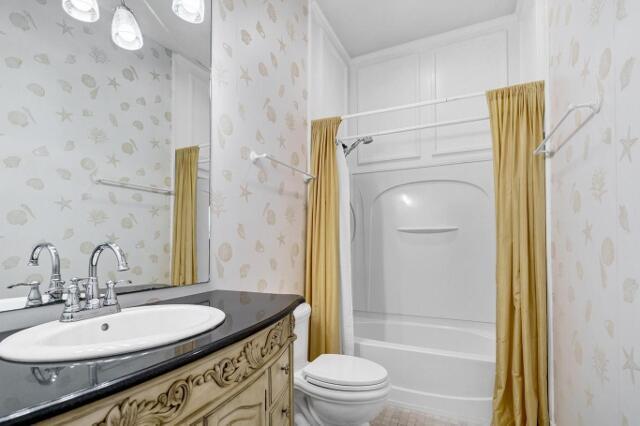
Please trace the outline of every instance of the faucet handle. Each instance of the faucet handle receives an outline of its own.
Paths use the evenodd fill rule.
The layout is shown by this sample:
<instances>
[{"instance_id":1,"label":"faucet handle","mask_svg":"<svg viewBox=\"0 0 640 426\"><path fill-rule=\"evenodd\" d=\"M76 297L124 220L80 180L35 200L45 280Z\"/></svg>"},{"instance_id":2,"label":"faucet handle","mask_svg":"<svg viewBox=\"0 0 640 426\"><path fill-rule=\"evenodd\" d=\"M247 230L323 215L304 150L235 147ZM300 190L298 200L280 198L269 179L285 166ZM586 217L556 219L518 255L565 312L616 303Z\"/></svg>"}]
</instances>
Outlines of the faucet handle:
<instances>
[{"instance_id":1,"label":"faucet handle","mask_svg":"<svg viewBox=\"0 0 640 426\"><path fill-rule=\"evenodd\" d=\"M86 295L86 288L89 282L89 278L82 278L74 277L70 279L70 284L64 288L69 289L73 287L77 288L77 290L78 298L82 298L82 293L85 292L85 297Z\"/></svg>"},{"instance_id":2,"label":"faucet handle","mask_svg":"<svg viewBox=\"0 0 640 426\"><path fill-rule=\"evenodd\" d=\"M64 292L67 296L64 308L60 318L62 322L72 321L74 317L77 312L81 311L80 298L80 285L82 281L86 281L86 279L73 277L70 281L72 281L64 288Z\"/></svg>"},{"instance_id":3,"label":"faucet handle","mask_svg":"<svg viewBox=\"0 0 640 426\"><path fill-rule=\"evenodd\" d=\"M66 313L77 312L81 310L80 303L80 289L79 285L82 279L76 278L72 278L70 283L67 287L66 285L64 293L68 296L65 301L65 306L62 314Z\"/></svg>"},{"instance_id":4,"label":"faucet handle","mask_svg":"<svg viewBox=\"0 0 640 426\"><path fill-rule=\"evenodd\" d=\"M114 282L113 280L109 280L106 284L107 288L106 295L105 293L104 301L103 305L105 306L118 305L117 295L115 290L115 286L119 284L124 283L130 284L132 280L118 280Z\"/></svg>"},{"instance_id":5,"label":"faucet handle","mask_svg":"<svg viewBox=\"0 0 640 426\"><path fill-rule=\"evenodd\" d=\"M28 283L22 282L13 284L6 287L10 289L21 286L25 286L30 287L29 293L28 293L26 302L25 307L39 306L42 305L42 296L40 292L39 287L41 283L38 281L32 281Z\"/></svg>"},{"instance_id":6,"label":"faucet handle","mask_svg":"<svg viewBox=\"0 0 640 426\"><path fill-rule=\"evenodd\" d=\"M59 300L62 295L64 294L65 282L66 281L60 280L56 280L51 282L55 283L54 284L54 286L50 286L44 293L49 295L50 296L55 300Z\"/></svg>"},{"instance_id":7,"label":"faucet handle","mask_svg":"<svg viewBox=\"0 0 640 426\"><path fill-rule=\"evenodd\" d=\"M24 282L15 283L7 286L7 288L11 289L17 287L22 286L35 287L39 287L40 284L42 284L38 281L32 281L28 283Z\"/></svg>"},{"instance_id":8,"label":"faucet handle","mask_svg":"<svg viewBox=\"0 0 640 426\"><path fill-rule=\"evenodd\" d=\"M70 279L70 284L65 288L70 289L73 287L77 287L78 291L82 291L86 285L89 279L90 278L82 278L74 277Z\"/></svg>"}]
</instances>

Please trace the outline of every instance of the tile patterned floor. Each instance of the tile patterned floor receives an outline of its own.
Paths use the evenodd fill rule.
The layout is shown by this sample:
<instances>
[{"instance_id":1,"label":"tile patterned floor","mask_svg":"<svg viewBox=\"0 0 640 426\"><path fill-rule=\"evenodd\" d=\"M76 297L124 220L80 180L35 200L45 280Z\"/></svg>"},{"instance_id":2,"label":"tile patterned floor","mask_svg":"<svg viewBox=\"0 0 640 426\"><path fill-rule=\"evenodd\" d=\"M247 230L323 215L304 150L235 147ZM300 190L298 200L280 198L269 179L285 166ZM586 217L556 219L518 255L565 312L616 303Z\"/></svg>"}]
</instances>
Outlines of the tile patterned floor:
<instances>
[{"instance_id":1,"label":"tile patterned floor","mask_svg":"<svg viewBox=\"0 0 640 426\"><path fill-rule=\"evenodd\" d=\"M387 405L381 414L371 422L371 426L467 426L467 423L455 420L411 410L405 408Z\"/></svg>"}]
</instances>

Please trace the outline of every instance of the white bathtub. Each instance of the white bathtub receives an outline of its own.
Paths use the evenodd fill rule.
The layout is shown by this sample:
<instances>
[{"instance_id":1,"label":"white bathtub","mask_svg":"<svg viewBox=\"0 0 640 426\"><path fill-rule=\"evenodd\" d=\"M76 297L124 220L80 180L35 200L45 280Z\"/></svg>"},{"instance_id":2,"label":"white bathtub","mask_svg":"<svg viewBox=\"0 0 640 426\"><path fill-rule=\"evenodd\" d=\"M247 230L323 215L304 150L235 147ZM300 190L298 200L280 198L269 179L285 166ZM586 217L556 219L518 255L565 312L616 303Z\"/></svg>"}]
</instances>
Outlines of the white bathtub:
<instances>
[{"instance_id":1,"label":"white bathtub","mask_svg":"<svg viewBox=\"0 0 640 426\"><path fill-rule=\"evenodd\" d=\"M393 403L427 412L482 424L490 423L495 364L495 333L490 325L469 325L437 321L388 318L379 318L367 314L355 316L355 345L356 355L372 360L382 365L388 370L392 387L390 399Z\"/></svg>"}]
</instances>

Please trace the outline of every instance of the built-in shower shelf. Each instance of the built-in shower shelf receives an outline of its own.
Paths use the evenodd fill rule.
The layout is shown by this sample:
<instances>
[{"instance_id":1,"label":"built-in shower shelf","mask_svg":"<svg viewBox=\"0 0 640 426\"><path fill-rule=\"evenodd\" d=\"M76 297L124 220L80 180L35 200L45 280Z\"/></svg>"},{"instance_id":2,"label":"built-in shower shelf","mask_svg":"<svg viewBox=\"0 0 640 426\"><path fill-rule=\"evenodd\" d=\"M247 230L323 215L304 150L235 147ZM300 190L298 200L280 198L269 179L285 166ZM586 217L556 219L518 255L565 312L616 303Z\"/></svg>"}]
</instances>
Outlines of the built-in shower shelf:
<instances>
[{"instance_id":1,"label":"built-in shower shelf","mask_svg":"<svg viewBox=\"0 0 640 426\"><path fill-rule=\"evenodd\" d=\"M431 226L429 227L401 227L397 228L398 232L406 233L419 234L431 234L444 233L456 231L460 228L457 226Z\"/></svg>"}]
</instances>

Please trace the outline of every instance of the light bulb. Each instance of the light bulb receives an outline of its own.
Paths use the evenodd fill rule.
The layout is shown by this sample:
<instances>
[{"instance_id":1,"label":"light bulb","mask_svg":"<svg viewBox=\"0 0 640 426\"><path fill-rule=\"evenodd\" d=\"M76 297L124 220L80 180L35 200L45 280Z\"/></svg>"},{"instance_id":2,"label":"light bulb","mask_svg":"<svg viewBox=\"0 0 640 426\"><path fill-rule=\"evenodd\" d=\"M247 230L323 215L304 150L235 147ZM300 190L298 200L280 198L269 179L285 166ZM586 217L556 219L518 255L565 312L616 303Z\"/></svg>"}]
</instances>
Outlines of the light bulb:
<instances>
[{"instance_id":1,"label":"light bulb","mask_svg":"<svg viewBox=\"0 0 640 426\"><path fill-rule=\"evenodd\" d=\"M177 16L186 21L192 23L202 23L204 19L204 8L205 10L204 0L173 0L172 5L172 9Z\"/></svg>"},{"instance_id":2,"label":"light bulb","mask_svg":"<svg viewBox=\"0 0 640 426\"><path fill-rule=\"evenodd\" d=\"M72 17L83 22L96 22L99 18L99 8L97 0L62 0L62 7L65 12Z\"/></svg>"},{"instance_id":3,"label":"light bulb","mask_svg":"<svg viewBox=\"0 0 640 426\"><path fill-rule=\"evenodd\" d=\"M137 50L143 47L143 37L137 21L133 13L124 3L117 7L114 13L111 29L112 39L115 44L124 49L129 50Z\"/></svg>"}]
</instances>

